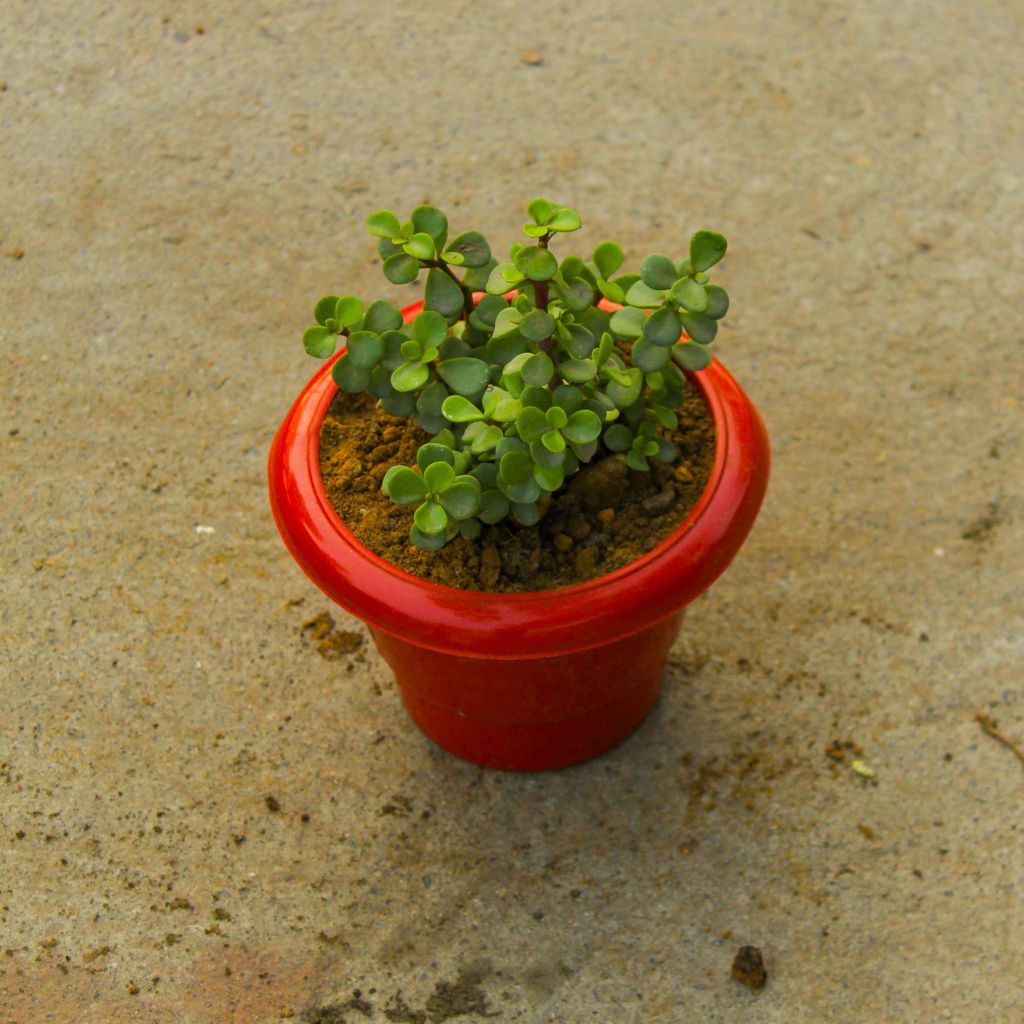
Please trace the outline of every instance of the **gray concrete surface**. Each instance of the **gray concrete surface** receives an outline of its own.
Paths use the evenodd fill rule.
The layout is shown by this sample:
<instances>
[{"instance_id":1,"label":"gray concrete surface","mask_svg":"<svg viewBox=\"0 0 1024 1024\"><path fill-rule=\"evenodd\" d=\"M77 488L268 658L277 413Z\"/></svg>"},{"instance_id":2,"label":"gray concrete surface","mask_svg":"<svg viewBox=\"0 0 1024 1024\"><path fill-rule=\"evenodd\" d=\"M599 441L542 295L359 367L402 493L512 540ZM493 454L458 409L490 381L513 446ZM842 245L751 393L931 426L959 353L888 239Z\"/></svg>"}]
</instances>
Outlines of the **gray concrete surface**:
<instances>
[{"instance_id":1,"label":"gray concrete surface","mask_svg":"<svg viewBox=\"0 0 1024 1024\"><path fill-rule=\"evenodd\" d=\"M1024 1019L1023 763L977 725L978 711L1024 742L1022 232L1024 201L1020 3L474 3L5 2L0 8L0 245L3 490L0 757L0 1020L4 1024L408 1021L637 1022L1006 1022ZM432 200L504 246L516 240L522 204L538 193L578 205L586 225L579 244L619 237L631 255L680 247L698 225L724 229L732 244L724 276L735 303L718 352L763 410L774 442L775 473L763 516L732 570L692 609L656 713L626 745L594 763L563 773L524 778L477 770L434 750L408 723L375 652L326 661L301 628L329 606L287 557L267 511L263 460L275 426L313 366L298 345L313 299L332 288L385 295L361 221L371 209ZM753 993L728 977L733 954L745 942L764 949L769 984ZM363 627L335 611L339 630Z\"/></svg>"}]
</instances>

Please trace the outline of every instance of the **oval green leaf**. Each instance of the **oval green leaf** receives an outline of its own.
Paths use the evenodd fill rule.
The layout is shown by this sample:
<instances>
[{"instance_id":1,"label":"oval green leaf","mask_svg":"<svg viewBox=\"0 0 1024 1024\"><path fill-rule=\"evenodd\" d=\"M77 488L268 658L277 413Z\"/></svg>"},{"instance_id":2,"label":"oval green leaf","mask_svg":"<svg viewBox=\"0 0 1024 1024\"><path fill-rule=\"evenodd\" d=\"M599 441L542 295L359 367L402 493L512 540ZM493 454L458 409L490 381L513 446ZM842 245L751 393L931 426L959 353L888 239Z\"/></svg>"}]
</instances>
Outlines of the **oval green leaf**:
<instances>
[{"instance_id":1,"label":"oval green leaf","mask_svg":"<svg viewBox=\"0 0 1024 1024\"><path fill-rule=\"evenodd\" d=\"M646 256L640 265L640 273L641 279L645 285L654 290L664 290L671 288L677 277L675 264L667 255L657 253Z\"/></svg>"},{"instance_id":2,"label":"oval green leaf","mask_svg":"<svg viewBox=\"0 0 1024 1024\"><path fill-rule=\"evenodd\" d=\"M379 335L368 331L356 331L351 334L347 341L347 349L349 356L356 365L369 370L380 361L384 351L384 344Z\"/></svg>"},{"instance_id":3,"label":"oval green leaf","mask_svg":"<svg viewBox=\"0 0 1024 1024\"><path fill-rule=\"evenodd\" d=\"M528 246L521 249L515 256L515 268L527 278L533 281L545 281L551 279L557 273L558 263L553 254L548 250L540 246Z\"/></svg>"},{"instance_id":4,"label":"oval green leaf","mask_svg":"<svg viewBox=\"0 0 1024 1024\"><path fill-rule=\"evenodd\" d=\"M683 315L682 322L683 326L691 339L703 345L710 344L716 337L718 326L717 320L701 314Z\"/></svg>"},{"instance_id":5,"label":"oval green leaf","mask_svg":"<svg viewBox=\"0 0 1024 1024\"><path fill-rule=\"evenodd\" d=\"M674 309L668 306L663 306L649 316L643 328L643 335L645 339L655 345L670 346L680 339L682 331L682 323L679 313Z\"/></svg>"},{"instance_id":6,"label":"oval green leaf","mask_svg":"<svg viewBox=\"0 0 1024 1024\"><path fill-rule=\"evenodd\" d=\"M441 534L447 527L447 514L438 502L428 501L420 505L414 513L414 525L422 533L428 536Z\"/></svg>"},{"instance_id":7,"label":"oval green leaf","mask_svg":"<svg viewBox=\"0 0 1024 1024\"><path fill-rule=\"evenodd\" d=\"M383 477L382 490L394 501L399 504L404 505L420 502L426 497L427 489L424 479L410 468L403 466L392 466Z\"/></svg>"},{"instance_id":8,"label":"oval green leaf","mask_svg":"<svg viewBox=\"0 0 1024 1024\"><path fill-rule=\"evenodd\" d=\"M391 384L397 392L411 392L423 385L429 379L429 368L421 362L407 362L395 370L391 376Z\"/></svg>"},{"instance_id":9,"label":"oval green leaf","mask_svg":"<svg viewBox=\"0 0 1024 1024\"><path fill-rule=\"evenodd\" d=\"M489 367L487 363L478 359L466 357L446 360L438 364L438 372L444 381L456 392L461 395L473 395L481 392L488 383L489 373Z\"/></svg>"},{"instance_id":10,"label":"oval green leaf","mask_svg":"<svg viewBox=\"0 0 1024 1024\"><path fill-rule=\"evenodd\" d=\"M384 237L390 239L399 236L401 228L398 218L391 210L380 210L371 214L367 219L367 228L370 234L379 237Z\"/></svg>"},{"instance_id":11,"label":"oval green leaf","mask_svg":"<svg viewBox=\"0 0 1024 1024\"><path fill-rule=\"evenodd\" d=\"M704 272L719 262L725 254L727 249L727 241L724 236L718 233L702 229L694 234L690 243L690 264L694 273Z\"/></svg>"},{"instance_id":12,"label":"oval green leaf","mask_svg":"<svg viewBox=\"0 0 1024 1024\"><path fill-rule=\"evenodd\" d=\"M600 434L602 423L598 416L590 410L581 409L571 416L562 431L566 439L578 444L586 444L596 439Z\"/></svg>"},{"instance_id":13,"label":"oval green leaf","mask_svg":"<svg viewBox=\"0 0 1024 1024\"><path fill-rule=\"evenodd\" d=\"M440 502L449 516L456 520L468 519L476 515L480 507L481 493L479 485L472 477L462 477L439 495Z\"/></svg>"},{"instance_id":14,"label":"oval green leaf","mask_svg":"<svg viewBox=\"0 0 1024 1024\"><path fill-rule=\"evenodd\" d=\"M428 272L424 295L424 304L427 309L436 311L449 319L453 317L462 309L464 300L462 290L455 280L442 270L438 268L431 268Z\"/></svg>"},{"instance_id":15,"label":"oval green leaf","mask_svg":"<svg viewBox=\"0 0 1024 1024\"><path fill-rule=\"evenodd\" d=\"M622 265L624 261L624 255L622 249L615 243L611 241L605 241L597 246L593 254L593 260L602 278L610 280L612 276Z\"/></svg>"},{"instance_id":16,"label":"oval green leaf","mask_svg":"<svg viewBox=\"0 0 1024 1024\"><path fill-rule=\"evenodd\" d=\"M383 273L390 282L400 285L409 283L415 280L421 268L420 261L403 252L385 259L383 266Z\"/></svg>"},{"instance_id":17,"label":"oval green leaf","mask_svg":"<svg viewBox=\"0 0 1024 1024\"><path fill-rule=\"evenodd\" d=\"M328 331L326 327L317 325L308 328L303 335L304 348L309 355L319 358L326 358L334 353L337 339L336 335Z\"/></svg>"}]
</instances>

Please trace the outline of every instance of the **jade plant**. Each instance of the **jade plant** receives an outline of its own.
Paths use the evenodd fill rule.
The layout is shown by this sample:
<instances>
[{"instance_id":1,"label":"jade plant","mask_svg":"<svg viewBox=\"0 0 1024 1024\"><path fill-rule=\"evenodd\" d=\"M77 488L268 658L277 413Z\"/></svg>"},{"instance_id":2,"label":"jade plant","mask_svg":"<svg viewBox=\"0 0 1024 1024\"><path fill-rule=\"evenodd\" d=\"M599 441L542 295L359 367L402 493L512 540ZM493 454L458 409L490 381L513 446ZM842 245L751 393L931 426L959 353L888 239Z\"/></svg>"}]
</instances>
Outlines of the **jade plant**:
<instances>
[{"instance_id":1,"label":"jade plant","mask_svg":"<svg viewBox=\"0 0 1024 1024\"><path fill-rule=\"evenodd\" d=\"M406 324L397 306L381 299L368 306L352 295L323 297L314 308L315 323L302 337L308 354L327 359L341 342L346 350L333 364L332 375L341 391L369 393L391 414L409 418L432 438L418 449L415 467L392 466L383 477L382 489L397 504L416 507L409 536L415 546L434 551L459 534L473 540L485 526L508 518L527 527L538 522L548 499L585 464L617 452L633 470L648 471L651 459L672 462L679 455L670 438L684 393L683 370L698 371L710 364L709 346L730 303L726 290L709 282L708 271L724 257L727 239L715 232L698 230L681 262L659 252L644 257L637 273L621 273L624 251L612 241L601 242L588 260L571 254L559 260L550 247L557 237L582 227L577 211L539 198L528 204L527 243L514 243L505 262L495 259L483 234L469 230L449 239L447 216L434 206L420 205L404 223L390 210L374 212L366 224L377 240L385 277L395 285L412 283L426 270L423 309ZM601 309L603 299L621 308Z\"/></svg>"}]
</instances>

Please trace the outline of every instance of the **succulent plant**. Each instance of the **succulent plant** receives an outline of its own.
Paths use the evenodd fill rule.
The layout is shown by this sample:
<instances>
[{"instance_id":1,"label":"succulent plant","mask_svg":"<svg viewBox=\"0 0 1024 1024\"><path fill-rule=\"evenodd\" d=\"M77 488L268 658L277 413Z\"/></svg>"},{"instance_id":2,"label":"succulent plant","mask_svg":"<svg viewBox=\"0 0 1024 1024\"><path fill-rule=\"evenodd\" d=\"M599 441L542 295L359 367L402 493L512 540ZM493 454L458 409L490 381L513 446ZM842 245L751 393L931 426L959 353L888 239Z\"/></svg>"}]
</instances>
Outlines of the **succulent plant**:
<instances>
[{"instance_id":1,"label":"succulent plant","mask_svg":"<svg viewBox=\"0 0 1024 1024\"><path fill-rule=\"evenodd\" d=\"M711 362L709 347L730 304L726 290L709 282L709 270L724 257L727 242L723 235L703 229L692 236L687 257L679 261L658 252L643 258L638 273L622 273L623 249L609 240L598 245L588 261L572 254L559 261L549 246L559 236L582 227L577 211L539 198L528 204L529 221L522 227L529 244L514 243L505 262L498 262L481 232L467 231L448 239L448 217L434 206L418 206L404 223L390 210L375 211L366 222L376 239L385 277L394 284L410 284L426 271L423 310L406 324L397 306L381 299L368 306L352 295L322 297L303 339L308 354L327 359L342 341L346 349L331 369L340 390L372 394L390 414L408 417L433 437L418 450L416 467L393 466L383 478L383 490L399 505L416 505L409 539L418 547L435 551L458 534L470 538L507 517L525 526L537 523L545 503L583 465L612 453L622 453L632 470L649 470L649 459L673 462L679 454L670 439L683 396L684 370L699 371Z\"/></svg>"}]
</instances>

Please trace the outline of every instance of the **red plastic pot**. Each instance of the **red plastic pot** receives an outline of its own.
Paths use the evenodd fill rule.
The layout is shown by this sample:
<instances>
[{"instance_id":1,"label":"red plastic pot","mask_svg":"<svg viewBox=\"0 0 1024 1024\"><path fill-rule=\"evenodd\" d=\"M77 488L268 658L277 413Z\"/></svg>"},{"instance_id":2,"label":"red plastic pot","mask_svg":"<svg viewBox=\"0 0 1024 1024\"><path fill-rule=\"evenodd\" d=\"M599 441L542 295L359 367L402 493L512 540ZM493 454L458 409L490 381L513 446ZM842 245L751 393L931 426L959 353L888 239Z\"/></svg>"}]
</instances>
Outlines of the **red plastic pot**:
<instances>
[{"instance_id":1,"label":"red plastic pot","mask_svg":"<svg viewBox=\"0 0 1024 1024\"><path fill-rule=\"evenodd\" d=\"M270 500L280 534L300 566L328 597L367 623L376 645L393 670L405 706L421 731L449 752L479 765L530 772L563 767L593 758L626 738L643 720L656 700L668 655L688 605L726 569L747 536L760 507L768 480L769 450L764 424L754 406L720 362L689 376L706 401L717 430L716 455L707 488L688 518L652 551L636 561L597 579L555 590L509 594L461 590L429 582L396 567L362 545L336 515L327 498L319 470L319 434L326 411L337 390L330 373L331 360L320 369L302 391L276 433L269 455ZM403 311L408 321L422 308L419 302Z\"/></svg>"}]
</instances>

